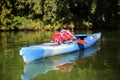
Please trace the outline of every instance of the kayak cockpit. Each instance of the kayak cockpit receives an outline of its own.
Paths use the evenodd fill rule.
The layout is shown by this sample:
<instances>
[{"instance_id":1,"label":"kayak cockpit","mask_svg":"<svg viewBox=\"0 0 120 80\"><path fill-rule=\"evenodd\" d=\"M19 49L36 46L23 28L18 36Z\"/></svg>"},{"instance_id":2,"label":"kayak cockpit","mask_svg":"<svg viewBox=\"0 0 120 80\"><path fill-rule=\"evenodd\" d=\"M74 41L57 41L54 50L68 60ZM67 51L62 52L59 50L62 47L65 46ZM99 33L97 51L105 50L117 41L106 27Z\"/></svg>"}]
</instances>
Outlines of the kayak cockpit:
<instances>
[{"instance_id":1,"label":"kayak cockpit","mask_svg":"<svg viewBox=\"0 0 120 80\"><path fill-rule=\"evenodd\" d=\"M79 39L83 40L90 35L87 34L78 34L74 36L78 39Z\"/></svg>"}]
</instances>

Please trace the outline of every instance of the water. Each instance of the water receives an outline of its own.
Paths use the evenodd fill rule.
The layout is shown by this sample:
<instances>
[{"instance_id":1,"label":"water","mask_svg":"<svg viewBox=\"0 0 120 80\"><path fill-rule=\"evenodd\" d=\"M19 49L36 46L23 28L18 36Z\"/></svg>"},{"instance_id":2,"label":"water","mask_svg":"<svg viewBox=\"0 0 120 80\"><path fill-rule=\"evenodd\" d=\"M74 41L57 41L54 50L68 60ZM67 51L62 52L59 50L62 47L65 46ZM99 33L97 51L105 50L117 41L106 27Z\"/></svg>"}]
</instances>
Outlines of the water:
<instances>
[{"instance_id":1,"label":"water","mask_svg":"<svg viewBox=\"0 0 120 80\"><path fill-rule=\"evenodd\" d=\"M29 64L24 63L24 62L22 58L19 54L19 50L24 46L40 44L44 42L46 42L50 41L51 36L56 32L46 32L42 31L30 32L0 32L0 76L0 80L54 80L52 79L57 80L120 80L119 74L120 74L120 50L120 31L118 30L113 31L111 30L98 30L102 32L102 35L100 41L94 46L84 50L70 53L68 54L55 56L48 58ZM80 33L93 33L98 31L86 31L82 30L84 31L74 31L75 34Z\"/></svg>"}]
</instances>

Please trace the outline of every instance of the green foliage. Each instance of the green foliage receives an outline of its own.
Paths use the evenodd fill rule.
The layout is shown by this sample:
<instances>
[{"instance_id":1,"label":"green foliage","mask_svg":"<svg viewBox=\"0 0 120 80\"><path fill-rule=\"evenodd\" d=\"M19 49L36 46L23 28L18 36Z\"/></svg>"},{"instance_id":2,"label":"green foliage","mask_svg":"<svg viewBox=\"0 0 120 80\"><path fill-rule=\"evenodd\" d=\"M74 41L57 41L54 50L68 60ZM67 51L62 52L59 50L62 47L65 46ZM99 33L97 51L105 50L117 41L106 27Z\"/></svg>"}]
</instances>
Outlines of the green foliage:
<instances>
[{"instance_id":1,"label":"green foliage","mask_svg":"<svg viewBox=\"0 0 120 80\"><path fill-rule=\"evenodd\" d=\"M73 28L75 27L72 21L69 25L68 23L68 28L74 29Z\"/></svg>"},{"instance_id":2,"label":"green foliage","mask_svg":"<svg viewBox=\"0 0 120 80\"><path fill-rule=\"evenodd\" d=\"M88 29L89 28L95 28L95 27L104 25L104 24L108 26L118 25L118 23L117 23L119 18L118 17L118 6L117 1L111 0L112 1L104 0L105 1L99 0L82 0L84 1L78 0L11 0L1 0L0 5L0 29L7 30L12 29L12 30L16 29L16 28L21 30L22 29L44 29L42 28L49 30L56 30L64 26L65 27L75 28L79 26L80 26L79 28L83 27ZM71 23L72 21L72 25Z\"/></svg>"},{"instance_id":3,"label":"green foliage","mask_svg":"<svg viewBox=\"0 0 120 80\"><path fill-rule=\"evenodd\" d=\"M44 26L44 29L47 30L57 30L61 28L62 24L61 24L57 21L55 21L57 22L52 25L49 24Z\"/></svg>"},{"instance_id":4,"label":"green foliage","mask_svg":"<svg viewBox=\"0 0 120 80\"><path fill-rule=\"evenodd\" d=\"M43 14L42 8L42 4L43 4L42 0L20 0L16 1L14 5L16 6L14 6L16 10L16 15L20 16L24 16L30 18L34 18L37 14L39 16Z\"/></svg>"},{"instance_id":5,"label":"green foliage","mask_svg":"<svg viewBox=\"0 0 120 80\"><path fill-rule=\"evenodd\" d=\"M91 22L83 21L83 25L89 29L90 28L92 28L92 23Z\"/></svg>"},{"instance_id":6,"label":"green foliage","mask_svg":"<svg viewBox=\"0 0 120 80\"><path fill-rule=\"evenodd\" d=\"M70 9L70 5L69 0L58 0L57 3L57 13L56 17L57 15L57 20L64 24L67 23L71 22L72 18L73 18L73 14Z\"/></svg>"},{"instance_id":7,"label":"green foliage","mask_svg":"<svg viewBox=\"0 0 120 80\"><path fill-rule=\"evenodd\" d=\"M45 25L44 28L46 30L52 30L53 28L53 26L49 24L50 25Z\"/></svg>"},{"instance_id":8,"label":"green foliage","mask_svg":"<svg viewBox=\"0 0 120 80\"><path fill-rule=\"evenodd\" d=\"M44 3L44 11L43 20L45 23L46 24L54 24L54 23L56 20L56 15L57 9L56 0L46 0Z\"/></svg>"},{"instance_id":9,"label":"green foliage","mask_svg":"<svg viewBox=\"0 0 120 80\"><path fill-rule=\"evenodd\" d=\"M33 30L31 29L35 30L39 30L43 28L42 27L43 23L41 21L37 20L27 19L24 17L18 17L20 16L14 18L14 22L13 26L17 26L15 27L21 30L22 29Z\"/></svg>"},{"instance_id":10,"label":"green foliage","mask_svg":"<svg viewBox=\"0 0 120 80\"><path fill-rule=\"evenodd\" d=\"M62 25L63 24L60 24L57 20L54 25L53 23L53 29L56 30L60 29Z\"/></svg>"},{"instance_id":11,"label":"green foliage","mask_svg":"<svg viewBox=\"0 0 120 80\"><path fill-rule=\"evenodd\" d=\"M91 7L91 11L90 9L91 14L94 14L96 10L97 5L96 4L96 0L93 0Z\"/></svg>"},{"instance_id":12,"label":"green foliage","mask_svg":"<svg viewBox=\"0 0 120 80\"><path fill-rule=\"evenodd\" d=\"M1 5L0 20L0 25L1 25L0 29L4 30L8 29L5 27L11 23L10 17L11 13L10 15L12 9L7 9L6 7L7 3L9 6L9 2L7 2L6 6L5 4Z\"/></svg>"}]
</instances>

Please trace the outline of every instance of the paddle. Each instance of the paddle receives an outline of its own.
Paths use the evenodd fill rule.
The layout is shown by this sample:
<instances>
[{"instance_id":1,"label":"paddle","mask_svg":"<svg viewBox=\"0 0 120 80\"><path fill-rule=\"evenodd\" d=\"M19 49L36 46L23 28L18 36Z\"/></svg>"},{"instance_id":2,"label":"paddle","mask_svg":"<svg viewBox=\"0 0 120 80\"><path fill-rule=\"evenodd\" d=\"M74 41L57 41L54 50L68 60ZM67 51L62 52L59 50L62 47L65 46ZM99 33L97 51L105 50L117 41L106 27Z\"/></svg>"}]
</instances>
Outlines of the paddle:
<instances>
[{"instance_id":1,"label":"paddle","mask_svg":"<svg viewBox=\"0 0 120 80\"><path fill-rule=\"evenodd\" d=\"M83 39L82 41L80 38L77 40L78 44L87 44L87 41L86 43Z\"/></svg>"}]
</instances>

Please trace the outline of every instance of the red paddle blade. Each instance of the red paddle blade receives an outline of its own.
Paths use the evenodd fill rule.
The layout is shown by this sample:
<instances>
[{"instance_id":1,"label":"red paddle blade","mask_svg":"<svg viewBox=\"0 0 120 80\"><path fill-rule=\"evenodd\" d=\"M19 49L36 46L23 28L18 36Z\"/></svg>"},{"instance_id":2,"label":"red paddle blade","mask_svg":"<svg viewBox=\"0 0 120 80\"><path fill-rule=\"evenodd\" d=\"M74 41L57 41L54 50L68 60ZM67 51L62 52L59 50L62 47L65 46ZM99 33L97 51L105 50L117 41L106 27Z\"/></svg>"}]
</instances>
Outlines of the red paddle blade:
<instances>
[{"instance_id":1,"label":"red paddle blade","mask_svg":"<svg viewBox=\"0 0 120 80\"><path fill-rule=\"evenodd\" d=\"M78 38L78 42L77 40L78 44L86 44L88 43L83 40L79 39Z\"/></svg>"}]
</instances>

